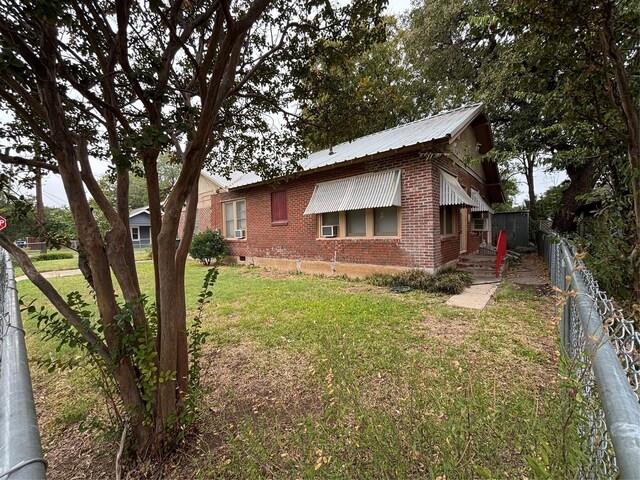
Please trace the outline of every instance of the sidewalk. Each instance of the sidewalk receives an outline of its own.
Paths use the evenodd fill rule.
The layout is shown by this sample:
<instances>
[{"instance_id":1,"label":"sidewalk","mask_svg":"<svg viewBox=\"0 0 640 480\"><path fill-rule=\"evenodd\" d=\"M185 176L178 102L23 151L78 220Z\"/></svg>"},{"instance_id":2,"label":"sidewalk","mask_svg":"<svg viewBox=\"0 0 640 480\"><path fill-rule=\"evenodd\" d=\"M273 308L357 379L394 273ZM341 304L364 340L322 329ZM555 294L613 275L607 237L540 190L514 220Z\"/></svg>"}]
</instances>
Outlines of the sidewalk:
<instances>
[{"instance_id":1,"label":"sidewalk","mask_svg":"<svg viewBox=\"0 0 640 480\"><path fill-rule=\"evenodd\" d=\"M547 273L543 260L536 254L522 255L520 263L508 269L505 279L512 283L534 289L543 294L548 288L549 279ZM448 299L446 304L452 306L480 310L484 309L500 284L498 283L481 284L473 285L464 290L461 294L455 295Z\"/></svg>"},{"instance_id":2,"label":"sidewalk","mask_svg":"<svg viewBox=\"0 0 640 480\"><path fill-rule=\"evenodd\" d=\"M80 275L81 271L78 269L73 269L71 270L66 270L54 271L42 272L41 275L45 278L54 278L67 276ZM29 279L26 275L22 275L15 278L16 283L17 282Z\"/></svg>"}]
</instances>

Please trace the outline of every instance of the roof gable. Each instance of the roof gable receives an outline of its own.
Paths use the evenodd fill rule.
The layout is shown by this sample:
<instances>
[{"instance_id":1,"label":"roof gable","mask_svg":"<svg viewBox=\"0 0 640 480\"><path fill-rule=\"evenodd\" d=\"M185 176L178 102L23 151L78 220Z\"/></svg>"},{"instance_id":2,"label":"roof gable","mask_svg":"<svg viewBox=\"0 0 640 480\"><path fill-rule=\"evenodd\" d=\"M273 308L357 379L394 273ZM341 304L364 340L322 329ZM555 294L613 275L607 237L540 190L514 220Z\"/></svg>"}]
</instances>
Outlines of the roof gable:
<instances>
[{"instance_id":1,"label":"roof gable","mask_svg":"<svg viewBox=\"0 0 640 480\"><path fill-rule=\"evenodd\" d=\"M147 206L143 207L142 207L131 210L130 215L129 213L129 218L132 218L137 216L143 213L145 213L150 216L149 207Z\"/></svg>"}]
</instances>

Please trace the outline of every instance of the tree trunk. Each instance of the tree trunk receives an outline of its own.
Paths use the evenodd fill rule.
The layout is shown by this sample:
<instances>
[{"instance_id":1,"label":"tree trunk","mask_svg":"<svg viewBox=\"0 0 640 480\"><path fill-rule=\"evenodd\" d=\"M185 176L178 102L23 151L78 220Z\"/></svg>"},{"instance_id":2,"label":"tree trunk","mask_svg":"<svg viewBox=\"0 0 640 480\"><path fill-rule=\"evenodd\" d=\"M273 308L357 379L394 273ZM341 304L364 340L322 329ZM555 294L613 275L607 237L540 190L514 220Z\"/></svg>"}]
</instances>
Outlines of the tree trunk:
<instances>
[{"instance_id":1,"label":"tree trunk","mask_svg":"<svg viewBox=\"0 0 640 480\"><path fill-rule=\"evenodd\" d=\"M533 154L523 154L523 158L522 158L525 169L525 175L528 189L529 203L529 214L532 221L537 223L538 219L537 202L535 191L534 176L534 172L535 158Z\"/></svg>"},{"instance_id":2,"label":"tree trunk","mask_svg":"<svg viewBox=\"0 0 640 480\"><path fill-rule=\"evenodd\" d=\"M115 380L126 409L131 417L132 428L137 444L143 447L148 445L151 431L144 421L144 401L137 384L137 373L129 358L124 355L122 336L115 317L121 312L114 294L114 287L106 248L101 237L99 228L91 210L84 188L83 178L78 165L87 161L86 143L78 136L73 134L66 122L63 104L57 87L57 67L56 58L57 30L55 26L49 25L42 32L42 67L38 81L42 102L48 113L47 119L52 138L56 141L50 146L58 162L58 169L75 223L76 231L82 242L93 276L96 301L102 322L104 338L113 358ZM91 180L91 176L84 179Z\"/></svg>"},{"instance_id":3,"label":"tree trunk","mask_svg":"<svg viewBox=\"0 0 640 480\"><path fill-rule=\"evenodd\" d=\"M577 197L591 192L596 183L598 176L597 172L590 168L586 168L582 165L578 166L569 165L566 169L567 174L570 179L570 183L568 187L562 194L562 208L555 216L553 220L552 228L558 232L567 233L575 232L577 225L577 215L580 208L584 205L584 201L578 200Z\"/></svg>"}]
</instances>

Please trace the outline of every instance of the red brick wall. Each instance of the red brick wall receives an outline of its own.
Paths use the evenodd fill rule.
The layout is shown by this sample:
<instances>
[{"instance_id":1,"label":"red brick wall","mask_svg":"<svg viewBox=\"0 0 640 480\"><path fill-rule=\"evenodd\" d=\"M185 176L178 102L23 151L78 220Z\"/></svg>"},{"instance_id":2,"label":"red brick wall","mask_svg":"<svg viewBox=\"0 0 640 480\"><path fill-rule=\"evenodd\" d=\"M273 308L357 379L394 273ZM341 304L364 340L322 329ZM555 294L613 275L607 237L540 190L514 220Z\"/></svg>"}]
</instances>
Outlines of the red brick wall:
<instances>
[{"instance_id":1,"label":"red brick wall","mask_svg":"<svg viewBox=\"0 0 640 480\"><path fill-rule=\"evenodd\" d=\"M456 231L458 234L454 236L440 237L438 229L438 237L440 241L440 257L437 264L442 265L460 258L460 245L461 221L467 221L467 247L466 252L470 253L477 252L480 244L487 241L488 237L488 232L472 232L471 209L467 208L467 218L463 220L460 209L458 212L458 218ZM487 192L485 184L465 168L445 157L442 157L434 160L435 166L443 169L457 176L458 181L464 188L467 194L471 195L471 188L475 189L483 198L487 199ZM437 196L439 205L439 179L438 183Z\"/></svg>"},{"instance_id":2,"label":"red brick wall","mask_svg":"<svg viewBox=\"0 0 640 480\"><path fill-rule=\"evenodd\" d=\"M247 219L246 238L241 240L229 239L230 254L236 256L297 259L424 268L433 269L450 260L458 258L460 238L456 237L441 241L439 219L439 177L436 166L449 165L448 170L459 174L461 183L467 182L467 189L472 186L484 193L479 183L469 175L465 178L461 169L456 170L449 159L443 157L436 160L423 158L415 152L344 166L326 171L303 175L298 178L278 185L279 190L286 189L288 193L288 225L271 225L270 195L274 188L267 185L255 186L211 196L211 227L223 229L222 202L242 198L246 199ZM317 183L372 172L401 168L402 171L401 190L402 201L400 238L386 239L367 238L363 239L318 239L317 215L303 215ZM477 248L478 241L471 233L469 224L469 252Z\"/></svg>"}]
</instances>

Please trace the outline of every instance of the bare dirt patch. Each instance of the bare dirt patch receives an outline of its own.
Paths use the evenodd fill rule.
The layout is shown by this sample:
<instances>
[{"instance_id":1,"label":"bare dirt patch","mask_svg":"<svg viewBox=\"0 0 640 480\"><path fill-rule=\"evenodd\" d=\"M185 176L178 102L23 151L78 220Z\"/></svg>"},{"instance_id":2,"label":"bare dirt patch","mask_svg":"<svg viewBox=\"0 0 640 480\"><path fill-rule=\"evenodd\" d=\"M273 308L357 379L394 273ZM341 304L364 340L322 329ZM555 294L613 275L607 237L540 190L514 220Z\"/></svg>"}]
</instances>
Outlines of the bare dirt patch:
<instances>
[{"instance_id":1,"label":"bare dirt patch","mask_svg":"<svg viewBox=\"0 0 640 480\"><path fill-rule=\"evenodd\" d=\"M459 346L467 343L468 339L479 331L478 326L474 323L457 318L450 321L437 320L430 316L426 316L425 320L418 325L418 334L423 338L454 346Z\"/></svg>"},{"instance_id":2,"label":"bare dirt patch","mask_svg":"<svg viewBox=\"0 0 640 480\"><path fill-rule=\"evenodd\" d=\"M50 438L47 447L48 452L44 455L48 462L47 475L48 480L98 480L114 478L115 473L115 457L118 445L110 445L96 442L95 432L80 432L78 427L74 425L66 429L54 438Z\"/></svg>"},{"instance_id":3,"label":"bare dirt patch","mask_svg":"<svg viewBox=\"0 0 640 480\"><path fill-rule=\"evenodd\" d=\"M321 402L307 361L303 355L294 355L279 349L261 349L247 342L242 344L220 348L207 346L202 360L201 382L209 391L203 403L199 419L187 433L184 445L175 453L160 463L146 463L129 470L124 477L129 480L160 478L178 480L198 476L198 465L204 463L215 465L224 462L228 443L239 423L249 416L282 426L291 423L292 419L321 411ZM115 455L119 445L98 440L95 431L81 431L77 423L60 430L43 436L43 445L49 465L46 477L53 480L99 480L113 478L115 473ZM56 394L55 382L45 382L36 391L40 425L49 426L42 431L50 431L54 421L51 406L45 397Z\"/></svg>"},{"instance_id":4,"label":"bare dirt patch","mask_svg":"<svg viewBox=\"0 0 640 480\"><path fill-rule=\"evenodd\" d=\"M544 286L549 284L549 275L545 264L543 258L536 254L528 254L522 256L519 263L508 270L506 278L517 285L537 286Z\"/></svg>"},{"instance_id":5,"label":"bare dirt patch","mask_svg":"<svg viewBox=\"0 0 640 480\"><path fill-rule=\"evenodd\" d=\"M262 408L278 409L286 406L289 412L291 408L302 407L306 411L313 406L312 398L313 391L308 384L309 370L306 359L299 355L294 356L280 349L260 349L248 343L238 345L208 350L203 359L202 381L205 387L212 390L206 399L210 410L224 411L227 416L259 412Z\"/></svg>"},{"instance_id":6,"label":"bare dirt patch","mask_svg":"<svg viewBox=\"0 0 640 480\"><path fill-rule=\"evenodd\" d=\"M239 423L250 417L260 420L266 419L274 425L287 426L297 417L322 411L318 391L314 388L308 363L302 355L294 355L279 349L260 349L249 342L222 348L208 348L202 360L203 369L201 376L203 385L210 390L204 402L202 414L182 448L159 466L144 465L129 473L128 479L156 478L162 468L162 479L177 480L192 478L198 474L198 464L220 465L225 462L228 452L228 439L234 436Z\"/></svg>"}]
</instances>

